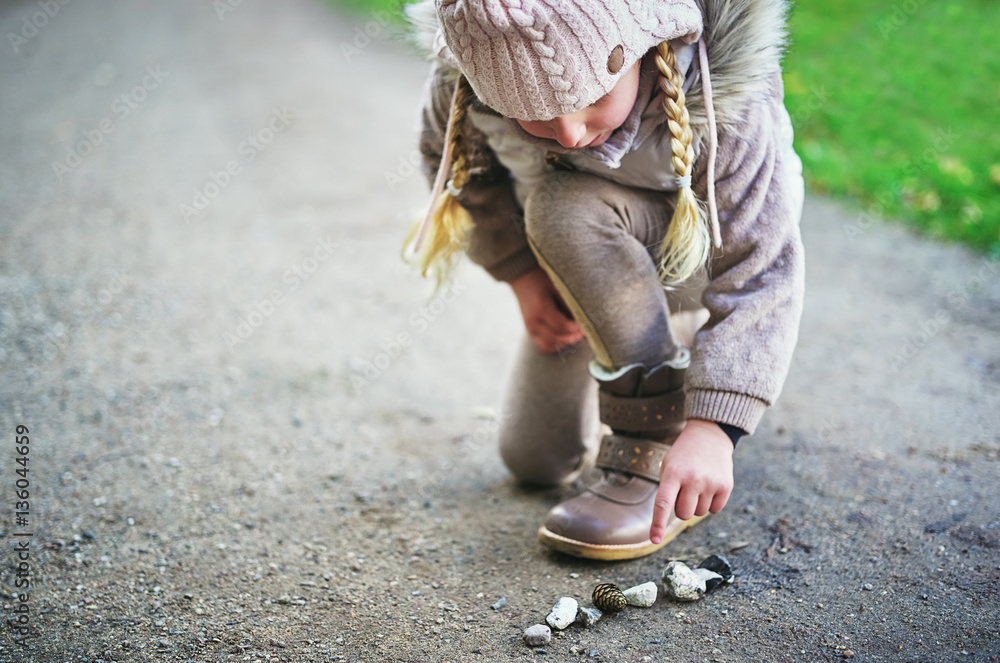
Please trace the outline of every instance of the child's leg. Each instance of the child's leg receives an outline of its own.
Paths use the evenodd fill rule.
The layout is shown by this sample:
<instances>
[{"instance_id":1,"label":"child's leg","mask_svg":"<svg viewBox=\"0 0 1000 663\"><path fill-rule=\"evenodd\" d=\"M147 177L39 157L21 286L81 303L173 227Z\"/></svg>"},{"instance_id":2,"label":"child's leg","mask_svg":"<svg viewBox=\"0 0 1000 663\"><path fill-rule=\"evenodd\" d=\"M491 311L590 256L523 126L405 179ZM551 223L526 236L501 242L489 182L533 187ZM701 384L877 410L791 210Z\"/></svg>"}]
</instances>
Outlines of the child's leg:
<instances>
[{"instance_id":1,"label":"child's leg","mask_svg":"<svg viewBox=\"0 0 1000 663\"><path fill-rule=\"evenodd\" d=\"M528 336L524 334L506 380L504 400L500 413L501 423L499 434L500 453L506 465L519 481L535 485L556 485L573 479L583 467L585 460L595 452L598 441L597 385L587 372L587 365L593 355L585 340L554 354L542 354Z\"/></svg>"},{"instance_id":2,"label":"child's leg","mask_svg":"<svg viewBox=\"0 0 1000 663\"><path fill-rule=\"evenodd\" d=\"M596 358L589 369L599 386L599 418L612 429L612 435L603 437L595 464L604 471L602 478L580 495L551 509L538 535L548 545L571 554L600 559L624 559L646 555L658 549L694 521L671 521L664 539L655 545L648 537L663 458L685 424L683 387L689 355L672 333L668 299L658 281L656 254L673 211L672 198L660 192L631 189L594 176L558 174L528 198L526 209L526 232L533 250L583 330ZM687 315L685 341L690 344L697 318Z\"/></svg>"},{"instance_id":3,"label":"child's leg","mask_svg":"<svg viewBox=\"0 0 1000 663\"><path fill-rule=\"evenodd\" d=\"M526 230L531 246L584 331L599 364L609 370L636 363L652 367L675 356L678 346L671 334L667 301L659 282L654 258L673 212L671 198L662 192L626 188L596 176L580 173L559 173L529 197L526 208Z\"/></svg>"}]
</instances>

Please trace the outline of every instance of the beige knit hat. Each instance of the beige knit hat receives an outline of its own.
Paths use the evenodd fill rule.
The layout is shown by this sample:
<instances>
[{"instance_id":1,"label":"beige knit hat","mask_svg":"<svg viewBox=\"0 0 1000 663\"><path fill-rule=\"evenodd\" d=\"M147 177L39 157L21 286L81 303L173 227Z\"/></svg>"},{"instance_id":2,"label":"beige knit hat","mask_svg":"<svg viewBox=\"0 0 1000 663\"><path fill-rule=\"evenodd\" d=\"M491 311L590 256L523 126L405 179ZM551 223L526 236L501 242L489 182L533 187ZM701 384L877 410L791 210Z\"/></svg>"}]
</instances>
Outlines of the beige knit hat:
<instances>
[{"instance_id":1,"label":"beige knit hat","mask_svg":"<svg viewBox=\"0 0 1000 663\"><path fill-rule=\"evenodd\" d=\"M680 39L689 44L697 41L703 28L702 16L694 0L435 0L441 28L435 42L436 53L463 73L481 101L504 116L522 120L547 120L582 109L608 93L639 58L662 41Z\"/></svg>"}]
</instances>

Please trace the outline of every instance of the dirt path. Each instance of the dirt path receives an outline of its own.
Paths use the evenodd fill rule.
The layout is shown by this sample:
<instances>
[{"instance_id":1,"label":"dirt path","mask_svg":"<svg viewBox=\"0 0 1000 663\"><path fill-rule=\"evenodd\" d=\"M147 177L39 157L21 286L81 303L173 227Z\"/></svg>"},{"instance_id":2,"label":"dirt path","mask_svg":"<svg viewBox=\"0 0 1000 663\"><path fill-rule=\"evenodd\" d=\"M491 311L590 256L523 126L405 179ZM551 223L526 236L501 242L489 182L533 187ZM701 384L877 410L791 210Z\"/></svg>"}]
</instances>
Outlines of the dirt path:
<instances>
[{"instance_id":1,"label":"dirt path","mask_svg":"<svg viewBox=\"0 0 1000 663\"><path fill-rule=\"evenodd\" d=\"M1000 266L890 227L866 227L857 214L815 197L807 200L803 229L808 253L808 298L798 352L782 400L737 451L737 488L729 507L652 558L621 564L592 564L548 553L533 538L545 510L571 491L528 492L512 485L490 441L504 366L521 329L511 294L470 265L461 270L449 300L427 300L429 289L397 259L400 240L427 191L412 165L415 113L426 66L373 17L342 16L307 1L220 3L5 3L0 15L0 427L9 442L0 456L3 604L0 661L463 661L529 657L623 661L829 661L993 661L1000 655L1000 499ZM589 631L569 628L539 655L519 638L561 595L587 597L598 580L630 585L656 578L669 557L695 560L731 550L737 583L689 606L664 602L608 618ZM30 507L25 526L14 521L17 425L29 428ZM18 597L18 544L29 540L30 597ZM12 627L24 604L33 630L25 648Z\"/></svg>"}]
</instances>

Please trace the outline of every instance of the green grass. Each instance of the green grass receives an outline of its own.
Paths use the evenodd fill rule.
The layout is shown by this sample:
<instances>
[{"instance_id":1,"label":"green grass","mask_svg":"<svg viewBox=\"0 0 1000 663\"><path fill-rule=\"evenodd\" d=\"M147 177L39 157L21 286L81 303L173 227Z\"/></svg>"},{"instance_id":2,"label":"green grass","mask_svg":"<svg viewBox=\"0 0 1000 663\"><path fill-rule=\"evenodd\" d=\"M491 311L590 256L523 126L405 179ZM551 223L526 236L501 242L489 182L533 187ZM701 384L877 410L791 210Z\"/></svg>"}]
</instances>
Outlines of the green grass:
<instances>
[{"instance_id":1,"label":"green grass","mask_svg":"<svg viewBox=\"0 0 1000 663\"><path fill-rule=\"evenodd\" d=\"M342 8L355 13L373 13L379 11L387 11L402 21L402 8L414 0L328 0L330 5L334 7Z\"/></svg>"},{"instance_id":2,"label":"green grass","mask_svg":"<svg viewBox=\"0 0 1000 663\"><path fill-rule=\"evenodd\" d=\"M993 0L968 0L961 2L932 2L928 0L839 0L835 2L798 2L791 20L793 42L785 62L786 103L796 128L796 148L803 160L808 184L814 192L854 198L859 203L859 228L875 217L900 217L933 237L958 240L980 250L1000 255L1000 53L995 40L1000 27L1000 11Z\"/></svg>"},{"instance_id":3,"label":"green grass","mask_svg":"<svg viewBox=\"0 0 1000 663\"><path fill-rule=\"evenodd\" d=\"M932 237L959 241L1000 258L1000 49L996 42L1000 27L1000 12L995 0L967 0L948 2L937 0L798 0L791 18L792 43L785 61L786 103L796 129L796 148L804 163L807 184L813 192L852 199L857 204L859 232L876 218L900 218ZM382 9L398 14L401 0L330 0L351 10L370 12Z\"/></svg>"}]
</instances>

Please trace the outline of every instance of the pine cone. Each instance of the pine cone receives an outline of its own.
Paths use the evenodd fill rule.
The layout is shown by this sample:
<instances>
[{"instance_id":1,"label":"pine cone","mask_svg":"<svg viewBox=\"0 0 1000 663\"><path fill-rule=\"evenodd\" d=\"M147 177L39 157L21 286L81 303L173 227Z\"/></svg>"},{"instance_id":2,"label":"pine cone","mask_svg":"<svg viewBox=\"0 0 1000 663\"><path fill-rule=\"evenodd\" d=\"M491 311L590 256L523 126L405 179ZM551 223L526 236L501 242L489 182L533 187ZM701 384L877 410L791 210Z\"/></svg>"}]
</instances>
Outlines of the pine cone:
<instances>
[{"instance_id":1,"label":"pine cone","mask_svg":"<svg viewBox=\"0 0 1000 663\"><path fill-rule=\"evenodd\" d=\"M626 599L620 588L613 584L609 583L605 583L597 586L593 591L592 599L594 606L604 612L616 612L622 610L626 605Z\"/></svg>"}]
</instances>

